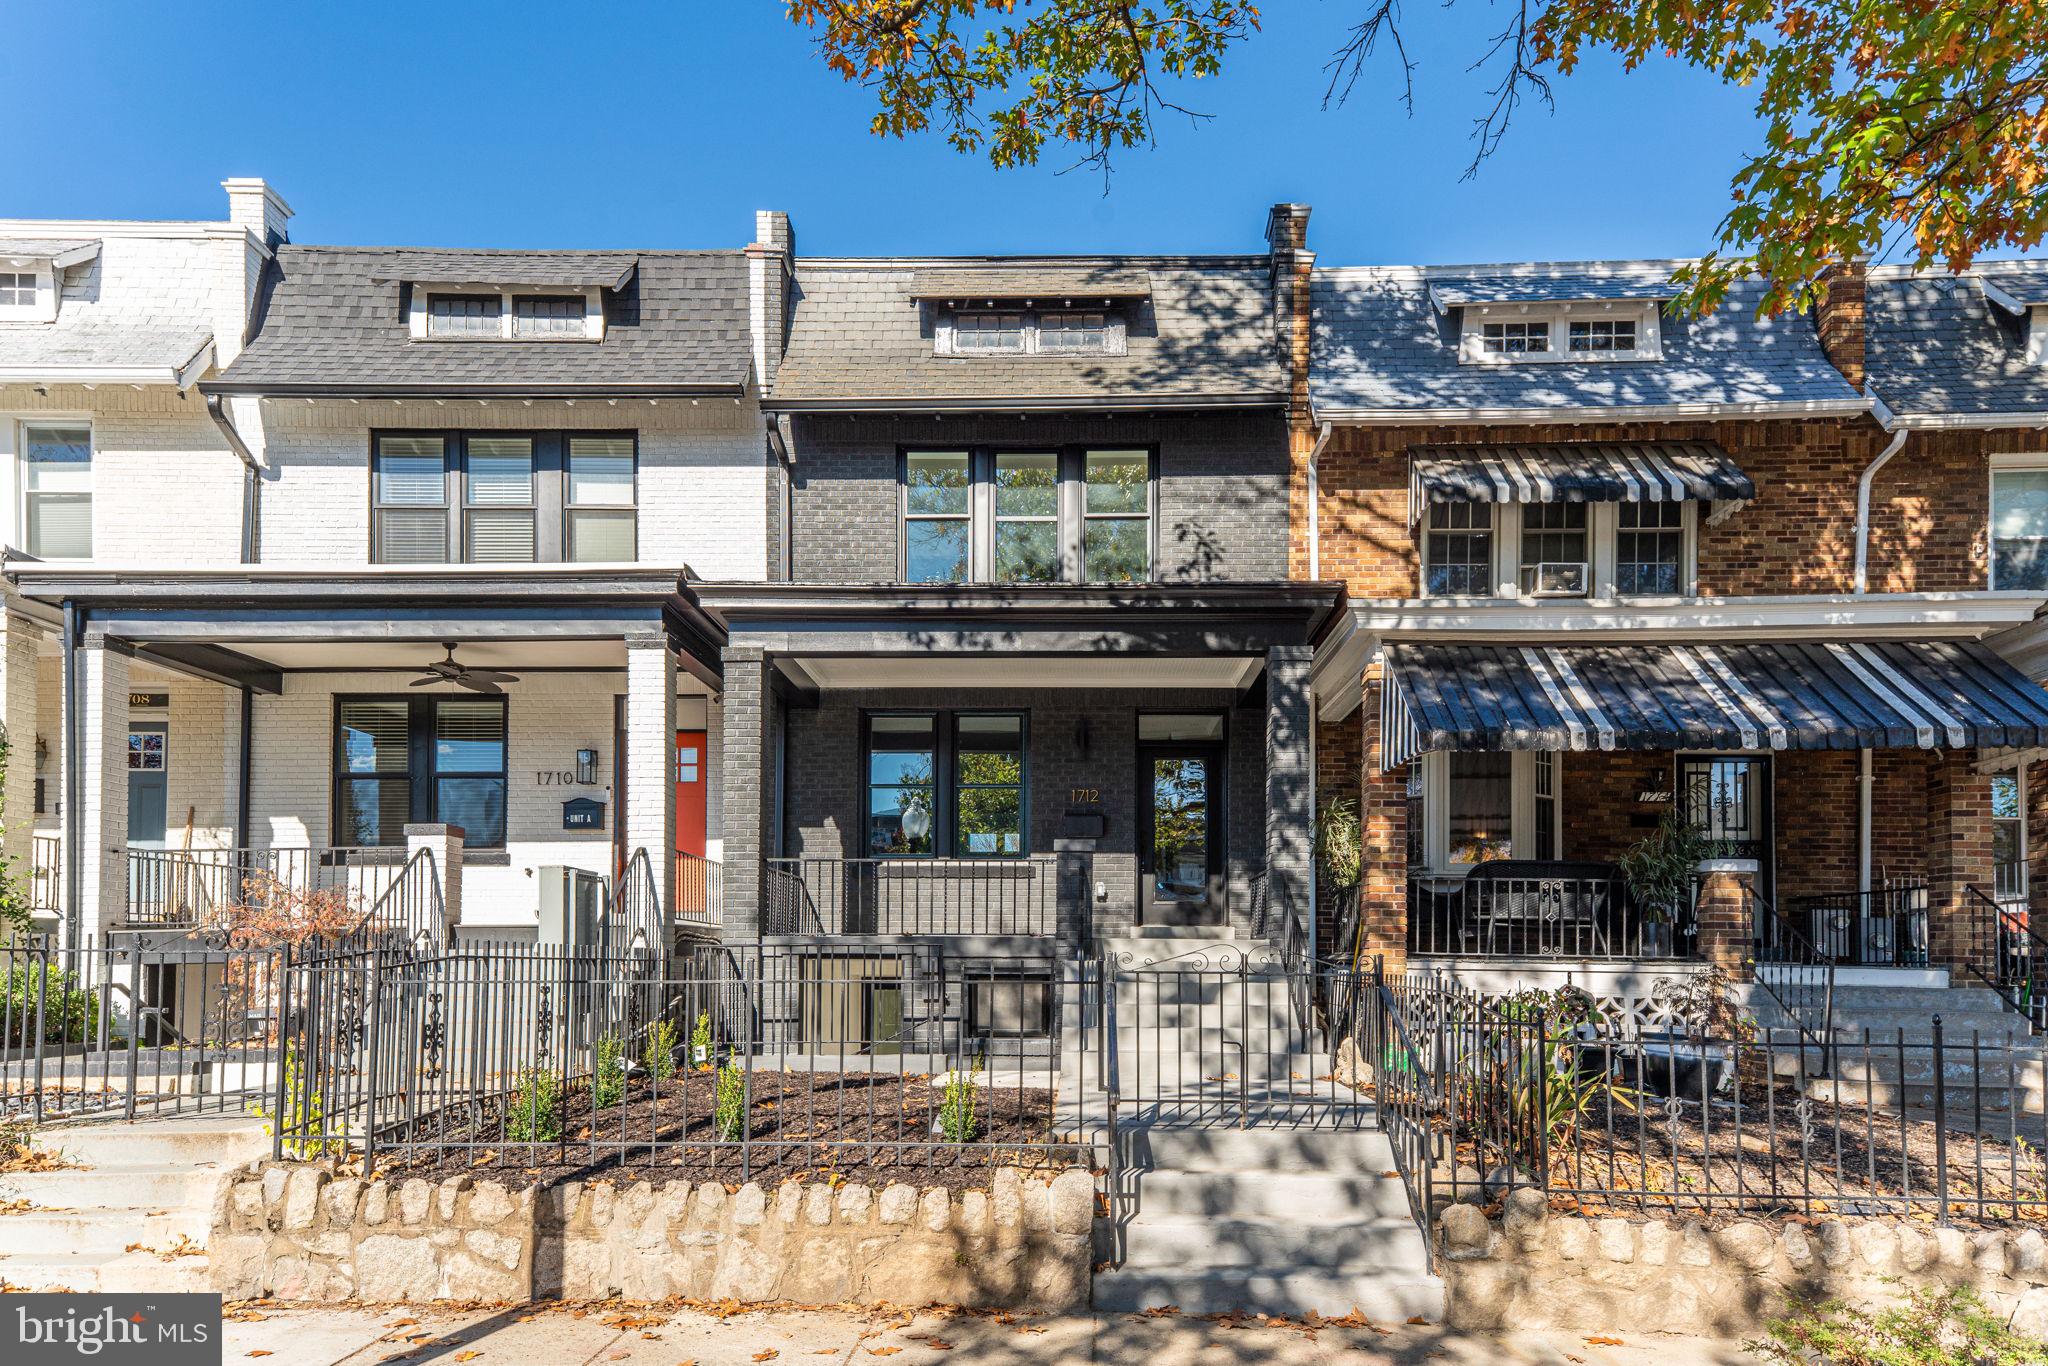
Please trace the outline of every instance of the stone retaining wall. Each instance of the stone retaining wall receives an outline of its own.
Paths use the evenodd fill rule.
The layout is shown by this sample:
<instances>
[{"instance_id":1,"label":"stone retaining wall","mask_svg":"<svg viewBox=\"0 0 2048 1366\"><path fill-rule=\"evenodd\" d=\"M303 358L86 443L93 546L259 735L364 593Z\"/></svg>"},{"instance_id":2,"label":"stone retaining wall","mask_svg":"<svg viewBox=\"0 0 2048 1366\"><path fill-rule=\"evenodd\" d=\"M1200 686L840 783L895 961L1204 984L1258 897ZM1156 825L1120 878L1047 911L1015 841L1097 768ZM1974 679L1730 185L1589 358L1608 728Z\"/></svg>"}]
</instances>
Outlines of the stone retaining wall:
<instances>
[{"instance_id":1,"label":"stone retaining wall","mask_svg":"<svg viewBox=\"0 0 2048 1366\"><path fill-rule=\"evenodd\" d=\"M1471 1204L1451 1205L1439 1218L1435 1233L1451 1326L1471 1330L1664 1331L1737 1337L1756 1332L1795 1299L1838 1298L1862 1305L1897 1302L1901 1284L1969 1284L2018 1326L2048 1338L2048 1241L2041 1230L1963 1230L1897 1217L1779 1224L1582 1218L1554 1214L1537 1191L1517 1190L1496 1221Z\"/></svg>"},{"instance_id":2,"label":"stone retaining wall","mask_svg":"<svg viewBox=\"0 0 2048 1366\"><path fill-rule=\"evenodd\" d=\"M996 1171L989 1191L788 1183L769 1189L715 1183L573 1183L519 1190L485 1179L362 1181L303 1164L258 1164L225 1182L215 1212L209 1252L213 1284L228 1298L272 1297L316 1302L493 1301L689 1298L1064 1308L1087 1303L1089 1289L1094 1180L1083 1170L1050 1179L1009 1169Z\"/></svg>"}]
</instances>

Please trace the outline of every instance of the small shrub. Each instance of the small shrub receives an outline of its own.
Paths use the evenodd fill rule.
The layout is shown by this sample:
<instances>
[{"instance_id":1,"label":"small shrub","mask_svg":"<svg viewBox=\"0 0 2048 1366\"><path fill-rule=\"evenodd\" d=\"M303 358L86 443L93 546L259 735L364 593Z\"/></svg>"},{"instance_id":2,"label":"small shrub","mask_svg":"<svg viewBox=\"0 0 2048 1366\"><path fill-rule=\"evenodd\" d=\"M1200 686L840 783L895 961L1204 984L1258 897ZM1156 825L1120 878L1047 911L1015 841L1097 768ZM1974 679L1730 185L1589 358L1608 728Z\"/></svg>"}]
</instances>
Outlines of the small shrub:
<instances>
[{"instance_id":1,"label":"small shrub","mask_svg":"<svg viewBox=\"0 0 2048 1366\"><path fill-rule=\"evenodd\" d=\"M24 1121L0 1122L0 1170L21 1162L28 1157L31 1151L32 1126Z\"/></svg>"},{"instance_id":2,"label":"small shrub","mask_svg":"<svg viewBox=\"0 0 2048 1366\"><path fill-rule=\"evenodd\" d=\"M595 1061L592 1080L592 1099L595 1106L605 1108L617 1105L623 1098L625 1087L624 1043L616 1034L608 1034L597 1040L595 1047Z\"/></svg>"},{"instance_id":3,"label":"small shrub","mask_svg":"<svg viewBox=\"0 0 2048 1366\"><path fill-rule=\"evenodd\" d=\"M744 1132L746 1117L746 1078L737 1064L729 1062L718 1071L715 1094L714 1125L720 1139L727 1142L738 1141Z\"/></svg>"},{"instance_id":4,"label":"small shrub","mask_svg":"<svg viewBox=\"0 0 2048 1366\"><path fill-rule=\"evenodd\" d=\"M946 1084L939 1115L939 1129L947 1140L956 1143L970 1143L978 1134L977 1108L983 1065L981 1057L977 1055L967 1076L962 1078L956 1069Z\"/></svg>"},{"instance_id":5,"label":"small shrub","mask_svg":"<svg viewBox=\"0 0 2048 1366\"><path fill-rule=\"evenodd\" d=\"M708 1012L699 1012L691 1036L691 1057L697 1064L707 1064L710 1059L713 1039L712 1035L711 1018Z\"/></svg>"},{"instance_id":6,"label":"small shrub","mask_svg":"<svg viewBox=\"0 0 2048 1366\"><path fill-rule=\"evenodd\" d=\"M675 1075L677 1068L676 1054L679 1032L673 1021L662 1019L654 1022L648 1030L643 1050L642 1064L657 1083L667 1081Z\"/></svg>"},{"instance_id":7,"label":"small shrub","mask_svg":"<svg viewBox=\"0 0 2048 1366\"><path fill-rule=\"evenodd\" d=\"M8 968L0 984L0 1045L15 1046L33 1043L37 1008L42 1010L42 1037L45 1042L97 1042L99 1005L92 989L77 984L73 975L49 963L40 964L17 962Z\"/></svg>"},{"instance_id":8,"label":"small shrub","mask_svg":"<svg viewBox=\"0 0 2048 1366\"><path fill-rule=\"evenodd\" d=\"M302 1159L320 1156L331 1144L321 1136L325 1122L324 1099L318 1087L310 1083L295 1045L286 1043L282 1061L284 1101L283 1117L259 1104L250 1106L264 1117L271 1132L284 1134L283 1152ZM346 1146L343 1140L335 1140L337 1146Z\"/></svg>"},{"instance_id":9,"label":"small shrub","mask_svg":"<svg viewBox=\"0 0 2048 1366\"><path fill-rule=\"evenodd\" d=\"M1967 1287L1927 1287L1904 1290L1900 1298L1884 1309L1870 1313L1833 1301L1803 1307L1766 1325L1767 1338L1746 1343L1744 1349L1774 1366L1983 1366L2040 1366L2048 1361L2048 1344L2015 1332Z\"/></svg>"},{"instance_id":10,"label":"small shrub","mask_svg":"<svg viewBox=\"0 0 2048 1366\"><path fill-rule=\"evenodd\" d=\"M552 1073L544 1069L532 1068L522 1074L519 1086L512 1096L505 1123L506 1138L511 1142L544 1143L559 1140L562 1130L558 1082Z\"/></svg>"}]
</instances>

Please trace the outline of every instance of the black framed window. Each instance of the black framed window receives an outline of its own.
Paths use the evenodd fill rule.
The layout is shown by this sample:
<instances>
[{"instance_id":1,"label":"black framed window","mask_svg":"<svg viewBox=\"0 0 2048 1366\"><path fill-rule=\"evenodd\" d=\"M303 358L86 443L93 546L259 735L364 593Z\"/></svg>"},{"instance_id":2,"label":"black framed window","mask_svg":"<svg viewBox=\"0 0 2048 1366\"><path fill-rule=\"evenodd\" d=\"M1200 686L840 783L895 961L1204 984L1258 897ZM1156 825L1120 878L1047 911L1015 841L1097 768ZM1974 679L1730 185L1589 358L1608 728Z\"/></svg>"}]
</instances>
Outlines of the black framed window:
<instances>
[{"instance_id":1,"label":"black framed window","mask_svg":"<svg viewBox=\"0 0 2048 1366\"><path fill-rule=\"evenodd\" d=\"M1027 789L1026 727L1022 713L890 712L865 717L866 857L1015 858L1026 853Z\"/></svg>"},{"instance_id":2,"label":"black framed window","mask_svg":"<svg viewBox=\"0 0 2048 1366\"><path fill-rule=\"evenodd\" d=\"M1677 595L1684 590L1685 503L1665 501L1661 502L1623 502L1617 506L1616 558L1616 592L1625 595Z\"/></svg>"},{"instance_id":3,"label":"black framed window","mask_svg":"<svg viewBox=\"0 0 2048 1366\"><path fill-rule=\"evenodd\" d=\"M505 844L507 780L507 699L475 697L341 697L336 699L334 843L341 846L403 846L407 822L428 821L462 825L469 847L498 848Z\"/></svg>"},{"instance_id":4,"label":"black framed window","mask_svg":"<svg viewBox=\"0 0 2048 1366\"><path fill-rule=\"evenodd\" d=\"M1492 504L1461 501L1430 503L1424 534L1425 595L1433 596L1488 596L1494 592L1492 568L1494 535Z\"/></svg>"},{"instance_id":5,"label":"black framed window","mask_svg":"<svg viewBox=\"0 0 2048 1366\"><path fill-rule=\"evenodd\" d=\"M1588 505L1584 503L1530 503L1524 505L1520 552L1519 581L1522 593L1555 596L1578 596L1587 593L1589 564L1588 545Z\"/></svg>"},{"instance_id":6,"label":"black framed window","mask_svg":"<svg viewBox=\"0 0 2048 1366\"><path fill-rule=\"evenodd\" d=\"M904 581L914 583L1134 583L1152 578L1157 460L1152 448L906 450L901 459L901 564Z\"/></svg>"},{"instance_id":7,"label":"black framed window","mask_svg":"<svg viewBox=\"0 0 2048 1366\"><path fill-rule=\"evenodd\" d=\"M378 563L493 563L631 561L637 558L636 437L630 433L380 432L373 434L371 466L371 559Z\"/></svg>"}]
</instances>

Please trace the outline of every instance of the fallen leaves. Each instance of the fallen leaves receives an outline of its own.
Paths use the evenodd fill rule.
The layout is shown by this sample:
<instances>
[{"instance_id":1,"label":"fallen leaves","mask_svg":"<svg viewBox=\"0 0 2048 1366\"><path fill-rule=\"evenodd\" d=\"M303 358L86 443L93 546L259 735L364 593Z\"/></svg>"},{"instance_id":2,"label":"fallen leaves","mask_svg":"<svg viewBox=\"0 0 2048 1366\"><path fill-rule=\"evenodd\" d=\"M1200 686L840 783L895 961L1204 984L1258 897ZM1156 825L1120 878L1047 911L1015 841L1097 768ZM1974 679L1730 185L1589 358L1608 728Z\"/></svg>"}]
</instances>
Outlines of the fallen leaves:
<instances>
[{"instance_id":1,"label":"fallen leaves","mask_svg":"<svg viewBox=\"0 0 2048 1366\"><path fill-rule=\"evenodd\" d=\"M873 1347L869 1348L870 1355L882 1357L892 1356L901 1352L903 1348L896 1346L886 1346L884 1347Z\"/></svg>"},{"instance_id":2,"label":"fallen leaves","mask_svg":"<svg viewBox=\"0 0 2048 1366\"><path fill-rule=\"evenodd\" d=\"M1617 1347L1625 1345L1624 1340L1618 1337L1599 1335L1591 1335L1584 1338L1587 1345L1592 1346L1600 1346Z\"/></svg>"},{"instance_id":3,"label":"fallen leaves","mask_svg":"<svg viewBox=\"0 0 2048 1366\"><path fill-rule=\"evenodd\" d=\"M267 1357L274 1354L270 1349L251 1349L244 1354L249 1358L258 1358Z\"/></svg>"},{"instance_id":4,"label":"fallen leaves","mask_svg":"<svg viewBox=\"0 0 2048 1366\"><path fill-rule=\"evenodd\" d=\"M452 1359L457 1362L465 1362L477 1359L483 1355L481 1351L472 1349L456 1353Z\"/></svg>"},{"instance_id":5,"label":"fallen leaves","mask_svg":"<svg viewBox=\"0 0 2048 1366\"><path fill-rule=\"evenodd\" d=\"M751 1359L756 1362L763 1362L775 1360L779 1357L779 1350L770 1348L753 1354Z\"/></svg>"},{"instance_id":6,"label":"fallen leaves","mask_svg":"<svg viewBox=\"0 0 2048 1366\"><path fill-rule=\"evenodd\" d=\"M1180 1311L1177 1306L1170 1304L1148 1307L1139 1313L1138 1317L1153 1318L1171 1317L1179 1315Z\"/></svg>"}]
</instances>

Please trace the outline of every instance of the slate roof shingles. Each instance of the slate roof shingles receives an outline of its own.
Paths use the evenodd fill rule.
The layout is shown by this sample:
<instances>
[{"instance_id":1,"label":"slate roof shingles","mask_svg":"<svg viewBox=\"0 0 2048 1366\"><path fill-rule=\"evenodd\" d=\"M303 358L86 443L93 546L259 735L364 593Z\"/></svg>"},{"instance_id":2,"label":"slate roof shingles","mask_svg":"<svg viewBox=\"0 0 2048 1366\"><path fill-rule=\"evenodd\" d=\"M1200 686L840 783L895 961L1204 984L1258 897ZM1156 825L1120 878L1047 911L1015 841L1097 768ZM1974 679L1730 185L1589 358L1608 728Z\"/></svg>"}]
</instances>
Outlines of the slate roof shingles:
<instances>
[{"instance_id":1,"label":"slate roof shingles","mask_svg":"<svg viewBox=\"0 0 2048 1366\"><path fill-rule=\"evenodd\" d=\"M1468 365L1458 362L1459 312L1435 308L1428 294L1431 281L1469 279L1499 274L1500 267L1419 270L1413 267L1316 271L1311 290L1314 314L1310 384L1312 401L1319 411L1440 412L1444 411L1654 407L1668 405L1782 402L1855 404L1859 396L1823 354L1811 319L1803 316L1755 317L1761 282L1739 282L1719 309L1701 318L1663 316L1661 360ZM1669 267L1641 267L1643 282L1668 280ZM1602 274L1622 275L1620 263Z\"/></svg>"},{"instance_id":2,"label":"slate roof shingles","mask_svg":"<svg viewBox=\"0 0 2048 1366\"><path fill-rule=\"evenodd\" d=\"M1272 293L1266 263L1249 258L1119 258L1112 268L1149 276L1149 299L1128 304L1127 355L954 357L935 355L932 328L940 309L913 297L935 270L999 278L1017 272L1043 273L1068 267L1100 270L1099 263L1015 262L976 264L814 260L797 263L797 294L789 343L774 385L773 401L822 403L868 401L1072 399L1078 401L1151 398L1163 401L1282 401L1287 382L1274 334Z\"/></svg>"},{"instance_id":3,"label":"slate roof shingles","mask_svg":"<svg viewBox=\"0 0 2048 1366\"><path fill-rule=\"evenodd\" d=\"M1889 409L1901 415L1958 416L2048 412L2048 366L2027 360L2028 322L1990 304L1976 275L1943 274L1875 276L1867 286L1866 369L1868 384ZM2048 288L2048 273L2000 269L1990 264L1978 272L2023 300Z\"/></svg>"},{"instance_id":4,"label":"slate roof shingles","mask_svg":"<svg viewBox=\"0 0 2048 1366\"><path fill-rule=\"evenodd\" d=\"M583 269L578 260L637 260L638 268L624 288L606 298L607 326L603 341L412 341L393 272L394 258L405 256L436 269L490 278L492 252L284 245L264 277L255 336L218 382L223 389L305 385L372 390L387 386L484 386L516 391L520 388L743 386L752 368L745 261L740 252L544 253L563 258L565 271Z\"/></svg>"}]
</instances>

